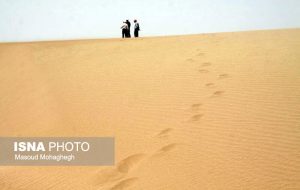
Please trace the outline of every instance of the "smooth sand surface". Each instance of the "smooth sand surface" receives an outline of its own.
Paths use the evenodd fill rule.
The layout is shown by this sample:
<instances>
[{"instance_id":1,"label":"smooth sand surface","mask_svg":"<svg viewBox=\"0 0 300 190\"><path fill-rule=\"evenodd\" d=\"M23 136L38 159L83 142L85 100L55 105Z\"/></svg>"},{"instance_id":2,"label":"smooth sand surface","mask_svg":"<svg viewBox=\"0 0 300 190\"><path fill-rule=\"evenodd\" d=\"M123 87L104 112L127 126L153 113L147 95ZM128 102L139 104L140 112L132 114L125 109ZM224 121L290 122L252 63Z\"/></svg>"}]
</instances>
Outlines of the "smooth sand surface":
<instances>
[{"instance_id":1,"label":"smooth sand surface","mask_svg":"<svg viewBox=\"0 0 300 190\"><path fill-rule=\"evenodd\" d=\"M0 136L114 136L116 140L116 165L103 167L0 167L0 190L39 190L46 189L69 190L227 190L255 189L259 190L300 189L300 28L289 30L276 30L166 37L131 39L118 39L0 44Z\"/></svg>"}]
</instances>

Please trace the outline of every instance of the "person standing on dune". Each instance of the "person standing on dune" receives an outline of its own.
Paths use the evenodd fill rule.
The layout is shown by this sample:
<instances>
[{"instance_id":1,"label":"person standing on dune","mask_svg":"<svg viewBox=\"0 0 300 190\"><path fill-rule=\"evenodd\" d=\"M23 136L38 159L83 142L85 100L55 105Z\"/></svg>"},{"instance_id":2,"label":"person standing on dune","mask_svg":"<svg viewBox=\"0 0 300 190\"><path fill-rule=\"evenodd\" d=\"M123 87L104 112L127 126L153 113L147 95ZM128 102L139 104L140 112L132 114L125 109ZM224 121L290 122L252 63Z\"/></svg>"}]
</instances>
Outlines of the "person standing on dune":
<instances>
[{"instance_id":1,"label":"person standing on dune","mask_svg":"<svg viewBox=\"0 0 300 190\"><path fill-rule=\"evenodd\" d=\"M140 31L139 22L138 24L137 20L134 20L135 25L134 26L134 37L137 37L135 38L139 37L139 29Z\"/></svg>"},{"instance_id":2,"label":"person standing on dune","mask_svg":"<svg viewBox=\"0 0 300 190\"><path fill-rule=\"evenodd\" d=\"M128 36L128 26L126 22L123 22L123 24L121 28L122 30L122 38L127 38Z\"/></svg>"},{"instance_id":3,"label":"person standing on dune","mask_svg":"<svg viewBox=\"0 0 300 190\"><path fill-rule=\"evenodd\" d=\"M129 20L126 20L126 24L128 25L128 31L127 35L129 35L126 37L131 38L130 30L131 24Z\"/></svg>"}]
</instances>

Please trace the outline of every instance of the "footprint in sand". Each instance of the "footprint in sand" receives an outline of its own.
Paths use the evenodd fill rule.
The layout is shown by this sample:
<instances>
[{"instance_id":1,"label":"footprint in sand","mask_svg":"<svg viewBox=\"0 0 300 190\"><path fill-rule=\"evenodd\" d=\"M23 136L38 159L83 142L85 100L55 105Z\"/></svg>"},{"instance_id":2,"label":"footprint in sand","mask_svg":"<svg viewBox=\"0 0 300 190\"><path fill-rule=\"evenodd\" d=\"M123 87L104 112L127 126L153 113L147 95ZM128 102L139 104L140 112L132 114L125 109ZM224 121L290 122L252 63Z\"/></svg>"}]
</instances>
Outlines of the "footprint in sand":
<instances>
[{"instance_id":1,"label":"footprint in sand","mask_svg":"<svg viewBox=\"0 0 300 190\"><path fill-rule=\"evenodd\" d=\"M224 94L226 92L224 91L215 91L213 94L214 97L220 96Z\"/></svg>"},{"instance_id":2,"label":"footprint in sand","mask_svg":"<svg viewBox=\"0 0 300 190\"><path fill-rule=\"evenodd\" d=\"M220 79L224 79L229 77L229 75L227 74L220 74L218 78Z\"/></svg>"},{"instance_id":3,"label":"footprint in sand","mask_svg":"<svg viewBox=\"0 0 300 190\"><path fill-rule=\"evenodd\" d=\"M196 55L198 56L204 56L206 54L201 52Z\"/></svg>"},{"instance_id":4,"label":"footprint in sand","mask_svg":"<svg viewBox=\"0 0 300 190\"><path fill-rule=\"evenodd\" d=\"M95 181L95 185L102 185L108 183L114 182L119 180L125 177L125 174L121 173L114 168L112 169L101 170L96 176Z\"/></svg>"},{"instance_id":5,"label":"footprint in sand","mask_svg":"<svg viewBox=\"0 0 300 190\"><path fill-rule=\"evenodd\" d=\"M119 162L117 166L117 170L122 173L127 173L139 163L146 155L141 153L139 154L135 154L128 157Z\"/></svg>"},{"instance_id":6,"label":"footprint in sand","mask_svg":"<svg viewBox=\"0 0 300 190\"><path fill-rule=\"evenodd\" d=\"M190 58L185 61L189 62L194 62L194 59Z\"/></svg>"},{"instance_id":7,"label":"footprint in sand","mask_svg":"<svg viewBox=\"0 0 300 190\"><path fill-rule=\"evenodd\" d=\"M205 62L200 65L203 67L211 66L211 63L209 62Z\"/></svg>"},{"instance_id":8,"label":"footprint in sand","mask_svg":"<svg viewBox=\"0 0 300 190\"><path fill-rule=\"evenodd\" d=\"M208 73L210 71L203 69L199 69L198 71L201 73Z\"/></svg>"},{"instance_id":9,"label":"footprint in sand","mask_svg":"<svg viewBox=\"0 0 300 190\"><path fill-rule=\"evenodd\" d=\"M215 87L215 84L213 83L206 83L205 86L208 87Z\"/></svg>"},{"instance_id":10,"label":"footprint in sand","mask_svg":"<svg viewBox=\"0 0 300 190\"><path fill-rule=\"evenodd\" d=\"M190 110L194 112L199 111L199 110L202 105L203 104L198 103L200 104L192 104L190 108Z\"/></svg>"},{"instance_id":11,"label":"footprint in sand","mask_svg":"<svg viewBox=\"0 0 300 190\"><path fill-rule=\"evenodd\" d=\"M167 128L161 131L157 134L157 137L162 138L167 137L170 132L174 130L171 128Z\"/></svg>"},{"instance_id":12,"label":"footprint in sand","mask_svg":"<svg viewBox=\"0 0 300 190\"><path fill-rule=\"evenodd\" d=\"M123 190L132 186L133 185L135 184L138 179L139 178L134 177L132 178L130 178L123 180L119 182L110 189L111 190Z\"/></svg>"},{"instance_id":13,"label":"footprint in sand","mask_svg":"<svg viewBox=\"0 0 300 190\"><path fill-rule=\"evenodd\" d=\"M98 185L114 182L126 177L126 174L138 164L145 156L145 154L141 154L135 154L128 157L122 160L117 164L116 168L109 169L100 171L96 176L95 184Z\"/></svg>"},{"instance_id":14,"label":"footprint in sand","mask_svg":"<svg viewBox=\"0 0 300 190\"><path fill-rule=\"evenodd\" d=\"M190 121L195 122L200 120L203 116L203 114L195 114L197 115L193 115L190 119Z\"/></svg>"},{"instance_id":15,"label":"footprint in sand","mask_svg":"<svg viewBox=\"0 0 300 190\"><path fill-rule=\"evenodd\" d=\"M160 155L164 153L168 152L176 148L178 145L177 143L170 143L172 144L167 144L169 145L164 146L157 151L154 155L155 156L156 155Z\"/></svg>"}]
</instances>

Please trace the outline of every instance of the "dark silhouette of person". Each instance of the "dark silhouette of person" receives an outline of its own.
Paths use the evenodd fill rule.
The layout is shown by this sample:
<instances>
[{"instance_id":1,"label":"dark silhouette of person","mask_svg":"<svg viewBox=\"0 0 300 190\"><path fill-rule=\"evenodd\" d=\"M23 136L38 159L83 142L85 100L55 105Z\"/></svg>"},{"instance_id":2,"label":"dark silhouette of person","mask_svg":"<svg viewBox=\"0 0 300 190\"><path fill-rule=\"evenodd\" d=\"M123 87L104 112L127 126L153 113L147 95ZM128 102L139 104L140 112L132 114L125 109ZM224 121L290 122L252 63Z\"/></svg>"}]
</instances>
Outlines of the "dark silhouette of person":
<instances>
[{"instance_id":1,"label":"dark silhouette of person","mask_svg":"<svg viewBox=\"0 0 300 190\"><path fill-rule=\"evenodd\" d=\"M129 20L126 20L126 22L128 26L128 34L127 32L128 36L127 37L131 38L130 30L131 24Z\"/></svg>"},{"instance_id":2,"label":"dark silhouette of person","mask_svg":"<svg viewBox=\"0 0 300 190\"><path fill-rule=\"evenodd\" d=\"M134 20L135 25L134 26L134 37L137 37L135 38L139 37L139 33L140 29L139 22L138 24L137 20Z\"/></svg>"},{"instance_id":3,"label":"dark silhouette of person","mask_svg":"<svg viewBox=\"0 0 300 190\"><path fill-rule=\"evenodd\" d=\"M123 22L123 24L121 28L122 30L122 38L127 38L128 36L128 24L125 22Z\"/></svg>"}]
</instances>

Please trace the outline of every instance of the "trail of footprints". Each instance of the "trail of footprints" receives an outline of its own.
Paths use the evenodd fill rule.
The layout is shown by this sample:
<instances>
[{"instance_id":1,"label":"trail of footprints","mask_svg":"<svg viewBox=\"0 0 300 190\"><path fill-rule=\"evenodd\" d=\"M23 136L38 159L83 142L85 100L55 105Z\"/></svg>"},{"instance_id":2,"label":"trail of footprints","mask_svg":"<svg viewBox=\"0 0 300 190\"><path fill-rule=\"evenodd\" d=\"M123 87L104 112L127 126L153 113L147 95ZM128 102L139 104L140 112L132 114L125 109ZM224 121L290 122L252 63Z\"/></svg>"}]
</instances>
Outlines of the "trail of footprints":
<instances>
[{"instance_id":1,"label":"trail of footprints","mask_svg":"<svg viewBox=\"0 0 300 190\"><path fill-rule=\"evenodd\" d=\"M189 121L192 122L196 122L200 120L205 115L201 113L200 112L200 107L203 105L199 103L197 103L192 105L191 105L190 109L192 110L193 114L190 118ZM202 62L200 65L200 69L198 69L198 72L202 74L209 73L210 71L208 68L213 64L210 62ZM222 96L225 92L226 91L219 90L212 92L211 98L218 97ZM224 73L217 75L217 79L220 80L225 79L230 77L229 74L225 73ZM212 82L210 82L205 84L205 87L209 89L211 88L212 89L216 87L216 84ZM195 59L191 58L187 59L188 62L196 62ZM201 53L196 54L196 56L203 56L206 54L199 52ZM197 51L200 51L198 48Z\"/></svg>"},{"instance_id":2,"label":"trail of footprints","mask_svg":"<svg viewBox=\"0 0 300 190\"><path fill-rule=\"evenodd\" d=\"M96 185L101 187L104 186L109 185L108 190L124 190L132 186L139 180L138 177L132 177L129 175L131 171L139 165L143 160L151 158L155 156L162 155L176 148L180 144L176 143L170 143L160 148L153 153L152 156L144 153L139 153L131 155L127 157L122 160L112 169L102 170L98 175L97 173ZM190 106L190 110L192 114L189 121L192 122L196 122L200 121L204 114L200 112L203 105L200 103L195 103ZM155 137L161 139L165 139L175 130L172 128L165 128L156 134ZM209 62L204 62L199 66L202 68L197 71L204 74L211 72L207 69L213 64ZM226 91L218 90L212 93L211 97L217 97L222 96ZM229 77L229 74L223 73L217 76L219 80L225 79ZM209 89L211 88L215 88L217 84L210 82L205 84L205 87ZM185 60L188 62L194 62L196 61L192 58ZM200 52L195 56L204 56L205 54Z\"/></svg>"}]
</instances>

